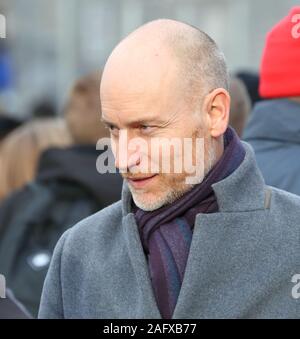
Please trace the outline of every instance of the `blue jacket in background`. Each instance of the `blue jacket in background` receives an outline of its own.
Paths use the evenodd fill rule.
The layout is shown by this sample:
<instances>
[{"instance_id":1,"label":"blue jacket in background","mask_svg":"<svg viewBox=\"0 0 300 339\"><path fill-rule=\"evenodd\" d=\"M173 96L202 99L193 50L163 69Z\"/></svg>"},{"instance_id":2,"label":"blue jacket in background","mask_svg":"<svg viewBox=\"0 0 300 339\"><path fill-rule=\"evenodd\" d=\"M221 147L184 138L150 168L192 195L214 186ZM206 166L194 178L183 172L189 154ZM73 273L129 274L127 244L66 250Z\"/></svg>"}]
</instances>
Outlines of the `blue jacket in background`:
<instances>
[{"instance_id":1,"label":"blue jacket in background","mask_svg":"<svg viewBox=\"0 0 300 339\"><path fill-rule=\"evenodd\" d=\"M243 136L243 139L251 144L255 151L258 165L264 177L266 184L300 195L300 103L295 102L287 99L278 99L259 102L254 108Z\"/></svg>"}]
</instances>

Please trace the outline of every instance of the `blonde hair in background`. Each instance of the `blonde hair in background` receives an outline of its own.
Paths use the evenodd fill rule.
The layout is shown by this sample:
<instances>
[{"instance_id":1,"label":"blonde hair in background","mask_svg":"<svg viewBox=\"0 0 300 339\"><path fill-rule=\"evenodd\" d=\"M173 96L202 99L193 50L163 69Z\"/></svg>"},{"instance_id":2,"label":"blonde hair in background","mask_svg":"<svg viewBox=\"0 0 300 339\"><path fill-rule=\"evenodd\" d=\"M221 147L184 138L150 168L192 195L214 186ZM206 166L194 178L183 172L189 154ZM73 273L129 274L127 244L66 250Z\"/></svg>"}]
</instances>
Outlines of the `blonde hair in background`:
<instances>
[{"instance_id":1,"label":"blonde hair in background","mask_svg":"<svg viewBox=\"0 0 300 339\"><path fill-rule=\"evenodd\" d=\"M31 121L18 128L9 135L2 143L0 150L0 201L15 190L20 188L34 179L40 155L45 150L52 147L65 147L72 144L72 138L65 123L64 119L58 118L45 118Z\"/></svg>"},{"instance_id":2,"label":"blonde hair in background","mask_svg":"<svg viewBox=\"0 0 300 339\"><path fill-rule=\"evenodd\" d=\"M99 139L110 136L109 132L104 125L101 120L100 84L101 78L101 72L99 71L90 74L81 78L76 82L71 90L67 104L64 112L66 121L73 139L76 144L96 144Z\"/></svg>"}]
</instances>

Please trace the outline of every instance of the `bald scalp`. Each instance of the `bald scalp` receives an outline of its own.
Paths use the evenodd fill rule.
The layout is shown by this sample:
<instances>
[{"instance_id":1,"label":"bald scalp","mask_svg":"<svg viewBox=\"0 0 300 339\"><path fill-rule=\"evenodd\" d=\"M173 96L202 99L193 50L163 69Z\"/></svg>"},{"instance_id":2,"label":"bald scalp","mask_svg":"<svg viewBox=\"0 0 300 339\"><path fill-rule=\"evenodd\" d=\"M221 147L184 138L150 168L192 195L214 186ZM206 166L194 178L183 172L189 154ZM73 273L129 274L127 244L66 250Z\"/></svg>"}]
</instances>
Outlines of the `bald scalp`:
<instances>
[{"instance_id":1,"label":"bald scalp","mask_svg":"<svg viewBox=\"0 0 300 339\"><path fill-rule=\"evenodd\" d=\"M229 89L229 79L228 72L224 55L220 50L212 38L202 31L195 27L188 24L168 19L159 19L147 23L128 35L115 49L108 60L110 61L123 54L125 50L133 55L138 53L142 58L144 53L148 56L150 50L155 55L165 52L177 62L178 80L184 94L191 103L194 99L201 99L207 94L214 89L219 88Z\"/></svg>"},{"instance_id":2,"label":"bald scalp","mask_svg":"<svg viewBox=\"0 0 300 339\"><path fill-rule=\"evenodd\" d=\"M214 40L204 32L191 25L173 20L167 19L159 19L148 23L133 32L132 36L146 33L150 34L149 39L153 33L161 41L162 45L168 47L173 55L177 57L181 66L182 76L187 78L191 84L196 84L203 83L208 91L221 87L229 90L229 79L228 72L224 55L218 47Z\"/></svg>"}]
</instances>

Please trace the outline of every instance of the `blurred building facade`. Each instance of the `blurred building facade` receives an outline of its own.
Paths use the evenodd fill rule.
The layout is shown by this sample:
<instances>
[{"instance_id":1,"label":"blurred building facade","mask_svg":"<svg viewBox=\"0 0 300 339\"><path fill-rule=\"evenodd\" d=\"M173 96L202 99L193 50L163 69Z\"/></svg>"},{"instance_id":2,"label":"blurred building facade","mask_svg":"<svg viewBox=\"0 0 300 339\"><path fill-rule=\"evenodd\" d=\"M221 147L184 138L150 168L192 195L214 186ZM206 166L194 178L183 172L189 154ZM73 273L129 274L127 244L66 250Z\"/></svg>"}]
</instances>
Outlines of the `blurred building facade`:
<instances>
[{"instance_id":1,"label":"blurred building facade","mask_svg":"<svg viewBox=\"0 0 300 339\"><path fill-rule=\"evenodd\" d=\"M5 103L6 109L17 112L22 115L28 114L35 102L43 98L53 100L59 111L67 95L68 90L74 79L86 72L103 67L108 56L115 45L130 32L143 23L158 18L170 18L184 21L200 28L212 36L223 50L231 71L243 69L258 70L259 63L266 32L282 17L287 14L290 8L299 2L294 0L139 0L0 0L0 12L6 16L7 26L7 38L0 40L0 44L5 47L11 60L13 94Z\"/></svg>"}]
</instances>

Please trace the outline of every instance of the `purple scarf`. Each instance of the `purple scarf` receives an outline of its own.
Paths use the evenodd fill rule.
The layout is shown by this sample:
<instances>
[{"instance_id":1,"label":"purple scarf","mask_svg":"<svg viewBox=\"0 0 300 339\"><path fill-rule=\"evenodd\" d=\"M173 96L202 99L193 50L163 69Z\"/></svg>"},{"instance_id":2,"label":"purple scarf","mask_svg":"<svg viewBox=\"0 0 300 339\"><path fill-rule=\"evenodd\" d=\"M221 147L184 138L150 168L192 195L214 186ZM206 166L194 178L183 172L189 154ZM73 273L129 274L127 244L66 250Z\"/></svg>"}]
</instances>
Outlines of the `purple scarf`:
<instances>
[{"instance_id":1,"label":"purple scarf","mask_svg":"<svg viewBox=\"0 0 300 339\"><path fill-rule=\"evenodd\" d=\"M192 234L196 215L199 213L212 213L218 211L217 201L213 190L212 185L233 173L243 160L245 155L245 151L238 137L233 129L229 127L224 136L224 151L222 157L207 175L202 182L194 187L182 197L173 203L162 207L154 211L148 212L141 210L134 205L134 211L135 217L139 230L144 251L147 257L152 284L157 304L163 318L167 320L171 318L175 308L182 283L192 238Z\"/></svg>"}]
</instances>

